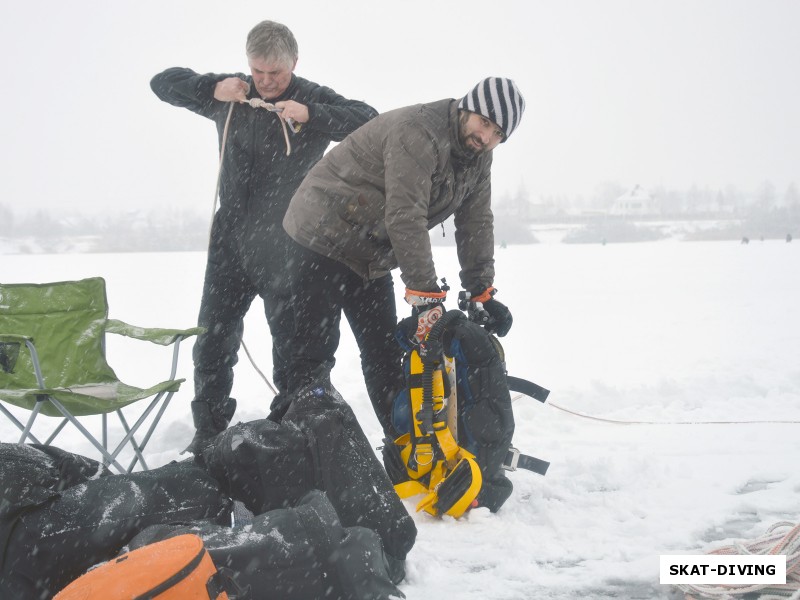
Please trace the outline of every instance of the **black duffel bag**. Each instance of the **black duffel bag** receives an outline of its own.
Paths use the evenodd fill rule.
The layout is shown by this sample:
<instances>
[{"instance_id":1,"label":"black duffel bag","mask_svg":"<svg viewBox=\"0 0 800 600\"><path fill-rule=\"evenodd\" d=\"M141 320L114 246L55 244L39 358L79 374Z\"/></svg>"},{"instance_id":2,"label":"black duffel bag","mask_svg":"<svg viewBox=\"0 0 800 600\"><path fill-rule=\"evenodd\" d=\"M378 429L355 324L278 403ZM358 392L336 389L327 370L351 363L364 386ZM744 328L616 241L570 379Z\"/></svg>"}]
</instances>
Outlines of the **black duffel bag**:
<instances>
[{"instance_id":1,"label":"black duffel bag","mask_svg":"<svg viewBox=\"0 0 800 600\"><path fill-rule=\"evenodd\" d=\"M130 551L175 536L190 533L200 537L218 569L233 582L232 589L237 600L309 600L313 599L340 600L386 600L404 597L391 580L389 568L380 539L374 531L361 527L342 527L335 510L323 492L314 490L304 495L296 507L276 509L254 517L243 527L232 528L208 522L199 522L183 525L154 526L146 529L129 543Z\"/></svg>"},{"instance_id":2,"label":"black duffel bag","mask_svg":"<svg viewBox=\"0 0 800 600\"><path fill-rule=\"evenodd\" d=\"M317 489L325 492L344 527L362 526L373 530L379 535L393 570L393 581L398 582L404 577L404 561L416 538L416 526L399 498L349 406L326 378L302 389L293 396L288 410L279 424L266 419L234 426L219 435L203 452L202 460L209 472L232 498L241 501L255 515L296 503L308 490Z\"/></svg>"},{"instance_id":3,"label":"black duffel bag","mask_svg":"<svg viewBox=\"0 0 800 600\"><path fill-rule=\"evenodd\" d=\"M23 445L4 444L0 486L4 492L2 517L0 524L3 540L0 574L0 598L48 599L93 565L113 558L126 543L145 527L155 524L210 518L229 519L230 502L210 476L191 461L172 463L150 471L121 475L94 476L105 473L94 461L55 449L44 450ZM44 475L44 485L24 485L24 492L6 496L8 489L20 489L19 482L30 481L30 472Z\"/></svg>"},{"instance_id":4,"label":"black duffel bag","mask_svg":"<svg viewBox=\"0 0 800 600\"><path fill-rule=\"evenodd\" d=\"M257 515L279 508L294 506L310 490L315 488L313 462L306 435L297 426L280 424L267 419L233 425L221 433L206 447L199 462L230 497L243 503L248 510Z\"/></svg>"}]
</instances>

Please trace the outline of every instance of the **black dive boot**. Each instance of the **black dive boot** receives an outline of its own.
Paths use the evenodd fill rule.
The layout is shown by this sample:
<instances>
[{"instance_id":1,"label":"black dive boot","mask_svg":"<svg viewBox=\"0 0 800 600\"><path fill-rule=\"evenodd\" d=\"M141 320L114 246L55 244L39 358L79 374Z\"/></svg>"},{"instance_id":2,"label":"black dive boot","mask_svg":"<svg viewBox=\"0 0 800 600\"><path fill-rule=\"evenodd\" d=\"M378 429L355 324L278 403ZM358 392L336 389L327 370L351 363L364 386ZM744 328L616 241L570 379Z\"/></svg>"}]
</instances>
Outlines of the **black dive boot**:
<instances>
[{"instance_id":1,"label":"black dive boot","mask_svg":"<svg viewBox=\"0 0 800 600\"><path fill-rule=\"evenodd\" d=\"M191 405L194 424L196 431L193 439L185 451L188 451L199 457L203 451L218 434L226 429L232 418L236 408L236 399L228 398L221 402L211 403L203 401L192 401Z\"/></svg>"},{"instance_id":2,"label":"black dive boot","mask_svg":"<svg viewBox=\"0 0 800 600\"><path fill-rule=\"evenodd\" d=\"M334 361L328 361L310 368L306 364L304 369L297 369L289 373L288 389L280 391L273 399L270 406L270 413L266 418L277 423L281 422L284 416L289 409L295 397L299 391L316 382L322 385L326 384L330 387L330 373L334 365Z\"/></svg>"},{"instance_id":3,"label":"black dive boot","mask_svg":"<svg viewBox=\"0 0 800 600\"><path fill-rule=\"evenodd\" d=\"M270 412L266 418L276 423L280 423L283 417L291 404L292 396L286 392L279 392L273 399L270 405Z\"/></svg>"}]
</instances>

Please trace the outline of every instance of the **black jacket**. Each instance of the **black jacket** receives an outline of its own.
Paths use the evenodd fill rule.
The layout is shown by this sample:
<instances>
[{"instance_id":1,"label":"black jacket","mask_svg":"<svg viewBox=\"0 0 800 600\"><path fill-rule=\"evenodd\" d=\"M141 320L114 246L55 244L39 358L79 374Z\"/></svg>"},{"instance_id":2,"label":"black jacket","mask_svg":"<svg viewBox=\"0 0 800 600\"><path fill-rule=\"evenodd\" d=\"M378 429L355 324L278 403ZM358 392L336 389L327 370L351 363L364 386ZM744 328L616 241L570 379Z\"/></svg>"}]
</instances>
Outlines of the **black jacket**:
<instances>
[{"instance_id":1,"label":"black jacket","mask_svg":"<svg viewBox=\"0 0 800 600\"><path fill-rule=\"evenodd\" d=\"M277 115L262 108L252 108L245 104L235 104L230 122L220 183L220 210L217 217L228 221L226 229L247 226L262 229L279 229L289 201L311 167L319 161L331 141L341 141L350 133L375 116L378 112L365 103L345 98L328 88L294 75L284 94L269 101L294 100L308 107L310 119L297 134L289 133L292 149L291 155L287 156L283 132ZM258 98L251 76L243 74L198 74L190 69L175 67L156 75L151 81L151 88L160 99L173 105L186 108L216 122L220 143L231 103L214 100L213 94L216 83L231 76L239 77L250 84L250 97Z\"/></svg>"}]
</instances>

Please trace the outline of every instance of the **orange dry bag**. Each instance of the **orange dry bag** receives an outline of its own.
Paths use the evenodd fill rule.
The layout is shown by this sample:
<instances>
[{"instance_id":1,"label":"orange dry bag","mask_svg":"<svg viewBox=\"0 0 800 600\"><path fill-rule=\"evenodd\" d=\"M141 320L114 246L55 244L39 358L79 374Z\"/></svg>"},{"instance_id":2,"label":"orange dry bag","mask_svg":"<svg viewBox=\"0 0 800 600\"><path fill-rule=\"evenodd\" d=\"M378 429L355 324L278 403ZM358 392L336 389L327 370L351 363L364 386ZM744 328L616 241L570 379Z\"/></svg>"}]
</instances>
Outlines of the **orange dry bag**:
<instances>
[{"instance_id":1,"label":"orange dry bag","mask_svg":"<svg viewBox=\"0 0 800 600\"><path fill-rule=\"evenodd\" d=\"M200 537L190 534L185 534L143 547L115 558L88 572L74 581L55 596L55 600L229 600L223 588L221 577L206 550Z\"/></svg>"}]
</instances>

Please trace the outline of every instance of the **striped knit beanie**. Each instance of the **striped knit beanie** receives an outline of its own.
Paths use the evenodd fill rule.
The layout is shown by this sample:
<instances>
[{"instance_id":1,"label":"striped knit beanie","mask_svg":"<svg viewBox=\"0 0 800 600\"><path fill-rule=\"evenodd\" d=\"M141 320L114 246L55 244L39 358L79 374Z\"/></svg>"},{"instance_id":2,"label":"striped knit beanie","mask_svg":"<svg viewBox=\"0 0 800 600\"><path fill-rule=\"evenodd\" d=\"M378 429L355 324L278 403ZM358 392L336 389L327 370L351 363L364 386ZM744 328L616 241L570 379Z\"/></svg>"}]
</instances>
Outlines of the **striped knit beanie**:
<instances>
[{"instance_id":1,"label":"striped knit beanie","mask_svg":"<svg viewBox=\"0 0 800 600\"><path fill-rule=\"evenodd\" d=\"M496 77L491 77L482 80L465 96L460 100L458 107L481 115L489 119L500 127L504 133L503 142L507 139L520 123L525 106L525 102L516 85L511 79Z\"/></svg>"}]
</instances>

